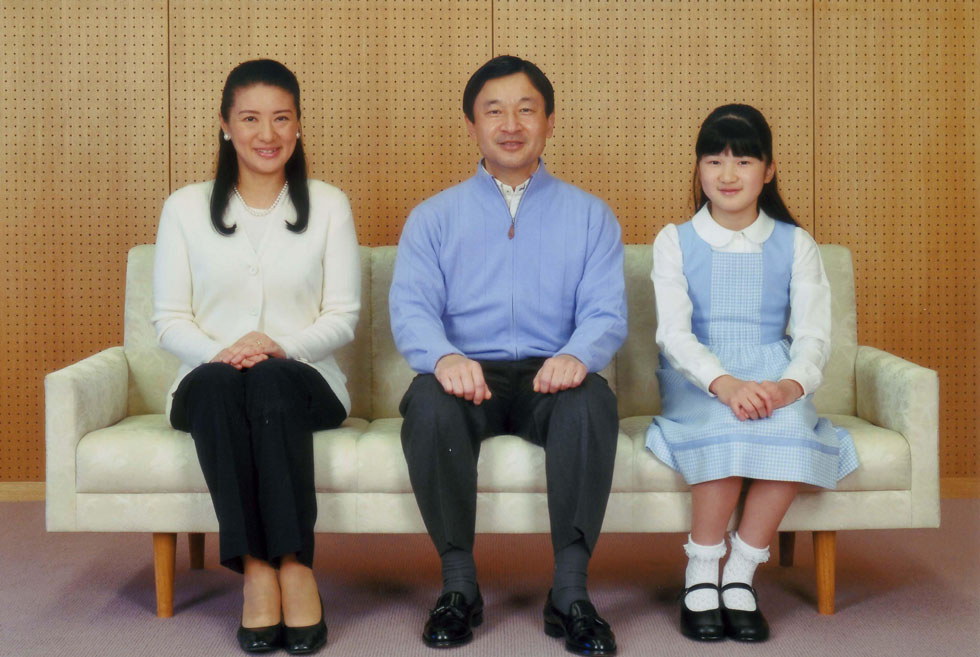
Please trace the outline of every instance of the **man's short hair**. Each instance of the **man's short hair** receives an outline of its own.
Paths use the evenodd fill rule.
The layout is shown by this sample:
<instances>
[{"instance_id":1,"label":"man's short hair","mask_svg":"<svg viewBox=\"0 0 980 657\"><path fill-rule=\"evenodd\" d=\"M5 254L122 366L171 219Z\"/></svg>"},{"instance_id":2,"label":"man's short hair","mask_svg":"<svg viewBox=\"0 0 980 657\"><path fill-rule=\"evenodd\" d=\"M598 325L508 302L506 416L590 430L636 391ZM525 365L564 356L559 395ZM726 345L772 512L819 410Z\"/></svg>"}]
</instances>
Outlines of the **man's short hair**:
<instances>
[{"instance_id":1,"label":"man's short hair","mask_svg":"<svg viewBox=\"0 0 980 657\"><path fill-rule=\"evenodd\" d=\"M470 122L474 122L474 107L476 98L487 81L519 73L525 73L532 84L543 96L545 103L546 116L553 114L555 107L553 86L545 74L533 63L515 56L507 55L501 55L488 61L473 74L466 85L463 96L463 110Z\"/></svg>"}]
</instances>

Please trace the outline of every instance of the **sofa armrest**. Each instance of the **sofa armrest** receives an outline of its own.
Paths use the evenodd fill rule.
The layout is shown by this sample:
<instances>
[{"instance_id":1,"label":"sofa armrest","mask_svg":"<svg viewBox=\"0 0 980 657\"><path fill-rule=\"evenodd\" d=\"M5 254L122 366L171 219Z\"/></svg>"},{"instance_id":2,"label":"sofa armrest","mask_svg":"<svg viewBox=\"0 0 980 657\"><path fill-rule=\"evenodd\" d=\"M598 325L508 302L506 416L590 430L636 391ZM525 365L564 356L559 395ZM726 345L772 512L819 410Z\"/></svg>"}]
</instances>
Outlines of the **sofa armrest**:
<instances>
[{"instance_id":1,"label":"sofa armrest","mask_svg":"<svg viewBox=\"0 0 980 657\"><path fill-rule=\"evenodd\" d=\"M49 531L71 531L75 529L76 455L77 444L83 436L92 431L110 426L125 417L127 410L129 370L123 347L112 347L48 375L44 378L45 400L46 483L46 526Z\"/></svg>"},{"instance_id":2,"label":"sofa armrest","mask_svg":"<svg viewBox=\"0 0 980 657\"><path fill-rule=\"evenodd\" d=\"M939 402L939 385L937 372L915 364L883 351L867 346L859 346L856 357L856 380L857 412L859 417L873 424L901 433L909 442L911 457L911 481L912 501L910 527L937 527L939 523L939 468L938 464Z\"/></svg>"}]
</instances>

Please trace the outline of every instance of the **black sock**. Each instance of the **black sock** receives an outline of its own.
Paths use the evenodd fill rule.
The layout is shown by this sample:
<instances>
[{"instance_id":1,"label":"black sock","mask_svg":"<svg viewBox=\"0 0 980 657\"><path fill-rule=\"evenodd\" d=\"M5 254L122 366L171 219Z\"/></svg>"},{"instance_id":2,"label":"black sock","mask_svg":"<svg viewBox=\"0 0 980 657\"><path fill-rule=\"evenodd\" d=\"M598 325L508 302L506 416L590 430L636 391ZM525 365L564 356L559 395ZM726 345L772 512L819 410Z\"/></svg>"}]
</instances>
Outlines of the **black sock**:
<instances>
[{"instance_id":1,"label":"black sock","mask_svg":"<svg viewBox=\"0 0 980 657\"><path fill-rule=\"evenodd\" d=\"M475 563L472 552L455 548L450 548L441 555L443 583L443 594L452 591L461 592L470 604L475 601L478 589Z\"/></svg>"},{"instance_id":2,"label":"black sock","mask_svg":"<svg viewBox=\"0 0 980 657\"><path fill-rule=\"evenodd\" d=\"M552 601L555 607L563 614L568 614L571 603L583 599L588 600L588 593L586 587L588 563L591 556L583 539L579 540L559 550L555 555L555 561L554 578L552 592Z\"/></svg>"}]
</instances>

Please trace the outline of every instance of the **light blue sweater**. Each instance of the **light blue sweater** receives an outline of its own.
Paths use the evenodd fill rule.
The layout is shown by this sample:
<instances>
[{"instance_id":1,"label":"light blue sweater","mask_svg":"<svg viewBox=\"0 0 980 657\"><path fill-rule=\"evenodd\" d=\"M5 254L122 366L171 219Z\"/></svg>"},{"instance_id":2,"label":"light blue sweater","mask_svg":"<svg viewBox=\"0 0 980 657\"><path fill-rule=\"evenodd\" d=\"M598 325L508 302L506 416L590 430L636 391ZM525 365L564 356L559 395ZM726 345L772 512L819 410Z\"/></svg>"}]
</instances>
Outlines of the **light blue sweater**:
<instances>
[{"instance_id":1,"label":"light blue sweater","mask_svg":"<svg viewBox=\"0 0 980 657\"><path fill-rule=\"evenodd\" d=\"M620 227L608 206L596 197L549 175L542 161L530 181L516 214L514 238L507 237L512 221L508 206L491 176L480 165L475 176L428 199L413 210L401 235L389 300L392 330L397 348L416 372L431 373L440 357L455 352L477 360L512 360L568 354L580 359L592 373L606 367L624 340L628 329Z\"/></svg>"}]
</instances>

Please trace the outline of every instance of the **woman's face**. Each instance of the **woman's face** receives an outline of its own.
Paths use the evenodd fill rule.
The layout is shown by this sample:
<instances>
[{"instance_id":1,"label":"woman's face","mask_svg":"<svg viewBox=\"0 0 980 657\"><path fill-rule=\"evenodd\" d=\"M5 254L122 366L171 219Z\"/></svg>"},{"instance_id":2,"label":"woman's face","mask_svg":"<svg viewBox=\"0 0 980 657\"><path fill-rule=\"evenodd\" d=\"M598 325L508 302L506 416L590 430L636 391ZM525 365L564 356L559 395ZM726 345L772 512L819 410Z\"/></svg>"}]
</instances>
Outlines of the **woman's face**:
<instances>
[{"instance_id":1,"label":"woman's face","mask_svg":"<svg viewBox=\"0 0 980 657\"><path fill-rule=\"evenodd\" d=\"M262 84L257 84L236 90L227 122L221 117L221 129L231 137L231 141L236 151L239 167L239 179L247 175L285 177L284 166L294 152L300 128L297 112L292 94L279 87Z\"/></svg>"}]
</instances>

